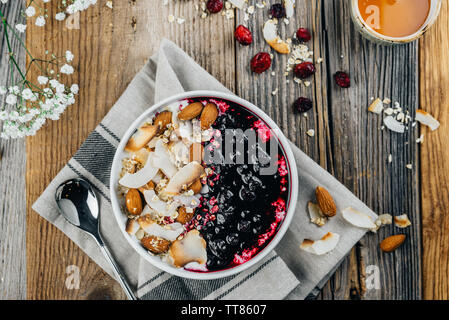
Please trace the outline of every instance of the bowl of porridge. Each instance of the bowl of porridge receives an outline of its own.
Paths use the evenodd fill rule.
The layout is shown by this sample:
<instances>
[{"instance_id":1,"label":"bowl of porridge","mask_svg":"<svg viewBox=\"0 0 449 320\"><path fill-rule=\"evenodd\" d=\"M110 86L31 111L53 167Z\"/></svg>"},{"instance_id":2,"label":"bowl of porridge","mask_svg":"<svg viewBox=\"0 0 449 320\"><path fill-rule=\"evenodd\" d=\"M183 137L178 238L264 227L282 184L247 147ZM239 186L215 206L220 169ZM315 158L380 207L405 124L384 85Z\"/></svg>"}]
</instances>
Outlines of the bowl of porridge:
<instances>
[{"instance_id":1,"label":"bowl of porridge","mask_svg":"<svg viewBox=\"0 0 449 320\"><path fill-rule=\"evenodd\" d=\"M173 96L150 107L130 126L118 146L111 169L110 187L113 212L123 234L132 247L148 262L165 271L178 276L195 279L214 279L235 274L256 264L276 246L286 231L294 213L298 189L298 181L295 161L288 141L274 122L260 109L247 101L230 94L211 91L192 91Z\"/></svg>"}]
</instances>

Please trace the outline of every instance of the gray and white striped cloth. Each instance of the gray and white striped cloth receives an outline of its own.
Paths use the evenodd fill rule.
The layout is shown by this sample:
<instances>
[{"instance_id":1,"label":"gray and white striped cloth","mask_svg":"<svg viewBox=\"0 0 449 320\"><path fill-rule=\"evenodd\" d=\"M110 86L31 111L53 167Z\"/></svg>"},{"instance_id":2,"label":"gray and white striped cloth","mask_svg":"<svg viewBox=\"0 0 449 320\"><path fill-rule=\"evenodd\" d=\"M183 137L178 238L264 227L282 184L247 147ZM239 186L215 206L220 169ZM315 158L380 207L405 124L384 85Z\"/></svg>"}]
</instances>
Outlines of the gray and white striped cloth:
<instances>
[{"instance_id":1,"label":"gray and white striped cloth","mask_svg":"<svg viewBox=\"0 0 449 320\"><path fill-rule=\"evenodd\" d=\"M74 156L53 180L33 206L34 210L61 230L101 267L112 276L112 271L93 240L89 236L70 225L58 212L54 197L55 190L60 183L75 177L85 178L95 186L101 204L101 230L106 242L131 283L135 288L138 296L143 299L163 299L167 300L180 299L192 300L201 299L303 299L317 291L329 278L342 260L366 231L350 226L338 215L324 226L320 228L310 223L307 211L307 202L314 197L314 191L317 185L325 186L334 197L338 207L352 206L375 217L377 216L339 182L292 144L298 168L300 188L296 212L289 230L275 250L257 265L248 270L233 276L217 280L192 280L176 277L161 271L139 257L120 232L113 216L109 194L109 172L115 151L122 136L130 124L147 108L155 102L180 92L203 89L210 90L229 91L196 63L184 52L169 40L163 40L159 50L135 77L123 94L99 125L89 136ZM300 244L304 238L319 239L329 231L337 233L342 237L336 249L324 256L315 256L299 249Z\"/></svg>"}]
</instances>

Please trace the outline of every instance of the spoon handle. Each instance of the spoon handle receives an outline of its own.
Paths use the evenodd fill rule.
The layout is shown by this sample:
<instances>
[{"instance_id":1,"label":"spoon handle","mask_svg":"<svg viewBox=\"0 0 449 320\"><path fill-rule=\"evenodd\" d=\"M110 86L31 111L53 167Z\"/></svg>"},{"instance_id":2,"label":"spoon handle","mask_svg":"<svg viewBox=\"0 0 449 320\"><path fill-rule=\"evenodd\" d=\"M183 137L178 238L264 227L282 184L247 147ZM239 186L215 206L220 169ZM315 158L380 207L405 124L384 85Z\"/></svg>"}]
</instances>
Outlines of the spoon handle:
<instances>
[{"instance_id":1,"label":"spoon handle","mask_svg":"<svg viewBox=\"0 0 449 320\"><path fill-rule=\"evenodd\" d=\"M102 252L107 259L113 267L113 271L116 278L116 279L122 287L126 294L129 300L138 300L129 285L120 268L116 263L114 259L109 251L102 241L101 241L99 246Z\"/></svg>"}]
</instances>

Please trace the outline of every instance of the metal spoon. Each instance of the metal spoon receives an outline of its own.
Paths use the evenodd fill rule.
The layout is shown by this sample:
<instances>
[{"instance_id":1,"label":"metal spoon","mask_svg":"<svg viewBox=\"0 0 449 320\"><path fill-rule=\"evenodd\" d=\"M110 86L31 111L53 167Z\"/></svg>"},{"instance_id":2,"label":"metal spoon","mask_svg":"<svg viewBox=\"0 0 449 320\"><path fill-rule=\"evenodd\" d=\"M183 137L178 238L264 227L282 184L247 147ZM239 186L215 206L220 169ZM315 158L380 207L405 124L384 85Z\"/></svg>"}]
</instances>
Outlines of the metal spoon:
<instances>
[{"instance_id":1,"label":"metal spoon","mask_svg":"<svg viewBox=\"0 0 449 320\"><path fill-rule=\"evenodd\" d=\"M70 223L88 233L95 239L104 255L111 264L116 278L130 300L137 300L119 267L103 242L99 229L99 203L91 185L87 181L80 179L72 179L63 183L57 188L55 196L58 206L62 214Z\"/></svg>"}]
</instances>

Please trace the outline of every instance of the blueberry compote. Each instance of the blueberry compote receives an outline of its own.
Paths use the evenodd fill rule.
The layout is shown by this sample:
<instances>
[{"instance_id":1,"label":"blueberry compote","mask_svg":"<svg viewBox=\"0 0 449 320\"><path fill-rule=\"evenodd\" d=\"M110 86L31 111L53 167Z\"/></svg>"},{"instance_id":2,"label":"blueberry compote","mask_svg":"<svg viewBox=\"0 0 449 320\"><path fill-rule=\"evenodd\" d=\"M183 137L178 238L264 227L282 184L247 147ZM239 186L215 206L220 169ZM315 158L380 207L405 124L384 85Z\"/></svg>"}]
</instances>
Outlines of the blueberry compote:
<instances>
[{"instance_id":1,"label":"blueberry compote","mask_svg":"<svg viewBox=\"0 0 449 320\"><path fill-rule=\"evenodd\" d=\"M207 102L213 102L220 108L220 114L213 126L213 138L204 144L205 149L209 150L211 155L218 153L213 162L206 157L204 165L208 168L206 181L208 192L202 195L200 206L196 209L194 218L188 227L198 229L207 243L207 267L210 272L234 267L248 261L268 244L280 226L284 217L288 200L288 192L289 178L284 154L276 138L270 131L263 121L245 108L229 101L211 99ZM231 141L245 143L245 161L237 161L236 147L225 149L223 137L230 134L230 129L240 129L244 131L250 128L254 129L259 139L250 141L244 136L234 136ZM261 168L269 165L266 156L277 164L273 174L261 174ZM249 151L254 149L261 148L261 142L265 142L265 152L256 153L260 155L255 159ZM270 152L270 139L275 139L276 152ZM194 99L202 102L206 99ZM261 155L265 157L262 162ZM221 162L215 160L222 158ZM249 162L250 156L253 160ZM231 159L236 161L225 161Z\"/></svg>"}]
</instances>

